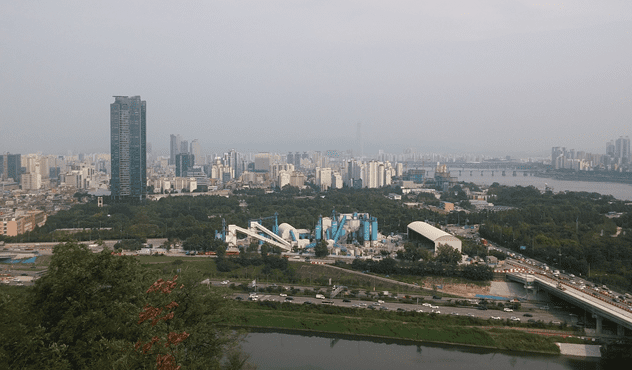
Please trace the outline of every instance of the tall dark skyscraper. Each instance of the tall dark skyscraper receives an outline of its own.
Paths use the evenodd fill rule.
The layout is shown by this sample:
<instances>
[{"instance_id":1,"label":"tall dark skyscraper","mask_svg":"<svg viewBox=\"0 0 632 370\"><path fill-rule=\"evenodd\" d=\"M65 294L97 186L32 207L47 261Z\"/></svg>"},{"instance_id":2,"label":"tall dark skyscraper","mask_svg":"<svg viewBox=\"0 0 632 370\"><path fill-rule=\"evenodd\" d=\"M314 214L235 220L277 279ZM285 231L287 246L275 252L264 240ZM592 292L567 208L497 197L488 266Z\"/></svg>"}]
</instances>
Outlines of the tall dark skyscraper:
<instances>
[{"instance_id":1,"label":"tall dark skyscraper","mask_svg":"<svg viewBox=\"0 0 632 370\"><path fill-rule=\"evenodd\" d=\"M21 154L8 154L8 153L0 156L0 170L1 178L4 182L9 179L13 179L16 182L20 183L21 167Z\"/></svg>"},{"instance_id":2,"label":"tall dark skyscraper","mask_svg":"<svg viewBox=\"0 0 632 370\"><path fill-rule=\"evenodd\" d=\"M170 137L170 155L169 164L171 165L175 164L175 159L176 155L180 153L181 142L181 138L180 135L175 135L171 134Z\"/></svg>"},{"instance_id":3,"label":"tall dark skyscraper","mask_svg":"<svg viewBox=\"0 0 632 370\"><path fill-rule=\"evenodd\" d=\"M115 96L115 102L110 105L111 123L111 176L110 187L112 198L116 200L134 199L141 200L146 199L146 102L141 100L140 96Z\"/></svg>"},{"instance_id":4,"label":"tall dark skyscraper","mask_svg":"<svg viewBox=\"0 0 632 370\"><path fill-rule=\"evenodd\" d=\"M187 171L193 168L194 162L194 155L187 153L180 153L176 155L176 177L182 177L186 176Z\"/></svg>"}]
</instances>

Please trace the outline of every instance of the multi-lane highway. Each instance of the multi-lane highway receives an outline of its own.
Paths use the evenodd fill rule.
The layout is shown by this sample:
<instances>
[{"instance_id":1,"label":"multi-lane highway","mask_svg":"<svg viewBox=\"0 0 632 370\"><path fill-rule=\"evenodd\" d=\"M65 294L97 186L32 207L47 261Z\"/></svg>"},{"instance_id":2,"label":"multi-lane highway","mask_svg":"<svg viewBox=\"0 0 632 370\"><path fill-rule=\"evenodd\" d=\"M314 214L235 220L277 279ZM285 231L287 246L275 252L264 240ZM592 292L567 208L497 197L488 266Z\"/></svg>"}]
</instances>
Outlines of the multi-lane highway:
<instances>
[{"instance_id":1,"label":"multi-lane highway","mask_svg":"<svg viewBox=\"0 0 632 370\"><path fill-rule=\"evenodd\" d=\"M596 320L596 333L601 335L602 327L602 319L606 319L617 324L617 334L621 336L625 334L624 328L632 329L632 301L625 296L612 291L604 286L599 287L589 282L569 274L550 269L536 261L519 256L515 258L506 260L507 276L511 279L526 284L536 284L538 289L542 289L566 301L584 309L592 313Z\"/></svg>"}]
</instances>

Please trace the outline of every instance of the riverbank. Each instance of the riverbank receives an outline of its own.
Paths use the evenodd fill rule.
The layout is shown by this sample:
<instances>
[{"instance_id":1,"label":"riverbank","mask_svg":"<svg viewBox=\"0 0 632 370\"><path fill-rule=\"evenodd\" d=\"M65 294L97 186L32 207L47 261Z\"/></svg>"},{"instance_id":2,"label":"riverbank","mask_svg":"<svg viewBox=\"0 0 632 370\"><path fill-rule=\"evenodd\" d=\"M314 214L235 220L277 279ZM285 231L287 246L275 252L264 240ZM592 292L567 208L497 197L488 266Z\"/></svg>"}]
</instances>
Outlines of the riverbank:
<instances>
[{"instance_id":1,"label":"riverbank","mask_svg":"<svg viewBox=\"0 0 632 370\"><path fill-rule=\"evenodd\" d=\"M603 362L598 359L535 353L526 353L448 344L423 343L384 338L361 338L344 336L333 334L307 333L291 333L267 331L262 332L254 330L245 337L242 349L250 355L249 361L260 370L299 369L366 370L396 369L401 370L437 369L452 370L526 369L593 370L604 369Z\"/></svg>"},{"instance_id":2,"label":"riverbank","mask_svg":"<svg viewBox=\"0 0 632 370\"><path fill-rule=\"evenodd\" d=\"M585 171L563 170L547 170L549 171L535 173L534 176L542 178L551 178L562 181L577 181L598 182L611 183L632 184L632 173L624 172L623 173L612 171Z\"/></svg>"},{"instance_id":3,"label":"riverbank","mask_svg":"<svg viewBox=\"0 0 632 370\"><path fill-rule=\"evenodd\" d=\"M560 342L585 343L578 338L551 335L543 336L501 326L489 328L489 320L466 317L440 315L429 313L374 311L326 306L307 307L289 304L263 305L244 302L237 304L233 315L221 324L233 327L282 330L297 330L303 332L325 333L363 337L386 338L397 340L407 340L415 342L448 344L470 346L490 349L550 354L559 354L560 350L556 343Z\"/></svg>"}]
</instances>

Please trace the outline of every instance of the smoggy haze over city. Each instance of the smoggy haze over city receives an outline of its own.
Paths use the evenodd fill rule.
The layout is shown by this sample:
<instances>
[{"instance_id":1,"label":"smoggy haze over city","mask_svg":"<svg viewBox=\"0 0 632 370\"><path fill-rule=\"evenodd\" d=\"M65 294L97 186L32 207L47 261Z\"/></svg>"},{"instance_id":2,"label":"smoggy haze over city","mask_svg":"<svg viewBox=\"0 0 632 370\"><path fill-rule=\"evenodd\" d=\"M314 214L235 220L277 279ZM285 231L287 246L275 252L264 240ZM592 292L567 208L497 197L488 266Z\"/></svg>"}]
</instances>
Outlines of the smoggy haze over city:
<instances>
[{"instance_id":1,"label":"smoggy haze over city","mask_svg":"<svg viewBox=\"0 0 632 370\"><path fill-rule=\"evenodd\" d=\"M603 153L607 141L632 134L632 28L632 1L568 1L562 2L502 1L215 1L203 2L147 1L3 2L0 11L0 152L20 153L109 152L109 108L114 95L140 95L147 103L147 137L156 154L168 154L169 133L200 141L204 152L219 152L231 148L243 151L295 151L357 148L357 123L361 122L365 154L375 153L379 149L398 153L406 146L420 152L472 152L486 154L548 155L553 145Z\"/></svg>"}]
</instances>

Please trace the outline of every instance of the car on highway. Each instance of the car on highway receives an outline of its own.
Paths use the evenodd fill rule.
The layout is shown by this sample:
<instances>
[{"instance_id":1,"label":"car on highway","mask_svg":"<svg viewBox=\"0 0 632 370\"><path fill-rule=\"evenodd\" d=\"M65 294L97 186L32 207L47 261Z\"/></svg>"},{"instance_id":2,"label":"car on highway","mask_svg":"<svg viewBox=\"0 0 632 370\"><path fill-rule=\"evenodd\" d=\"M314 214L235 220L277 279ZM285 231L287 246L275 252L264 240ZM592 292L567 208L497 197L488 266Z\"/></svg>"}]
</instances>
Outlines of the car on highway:
<instances>
[{"instance_id":1,"label":"car on highway","mask_svg":"<svg viewBox=\"0 0 632 370\"><path fill-rule=\"evenodd\" d=\"M414 312L421 313L425 312L421 309L418 309Z\"/></svg>"},{"instance_id":2,"label":"car on highway","mask_svg":"<svg viewBox=\"0 0 632 370\"><path fill-rule=\"evenodd\" d=\"M352 301L348 299L344 299L343 298L342 302L348 303Z\"/></svg>"},{"instance_id":3,"label":"car on highway","mask_svg":"<svg viewBox=\"0 0 632 370\"><path fill-rule=\"evenodd\" d=\"M516 322L520 322L521 320L520 318L513 316L509 318L511 319L509 320Z\"/></svg>"},{"instance_id":4,"label":"car on highway","mask_svg":"<svg viewBox=\"0 0 632 370\"><path fill-rule=\"evenodd\" d=\"M287 297L287 294L285 293L280 293L280 296L283 297Z\"/></svg>"},{"instance_id":5,"label":"car on highway","mask_svg":"<svg viewBox=\"0 0 632 370\"><path fill-rule=\"evenodd\" d=\"M507 308L507 307L502 310L505 312L513 312L513 309L509 308Z\"/></svg>"},{"instance_id":6,"label":"car on highway","mask_svg":"<svg viewBox=\"0 0 632 370\"><path fill-rule=\"evenodd\" d=\"M286 299L284 300L289 301L293 301L294 299L294 298L289 296L284 298Z\"/></svg>"},{"instance_id":7,"label":"car on highway","mask_svg":"<svg viewBox=\"0 0 632 370\"><path fill-rule=\"evenodd\" d=\"M490 319L495 320L501 320L501 318L497 316L490 316Z\"/></svg>"},{"instance_id":8,"label":"car on highway","mask_svg":"<svg viewBox=\"0 0 632 370\"><path fill-rule=\"evenodd\" d=\"M526 313L522 316L527 317L533 317L533 315L529 313Z\"/></svg>"}]
</instances>

